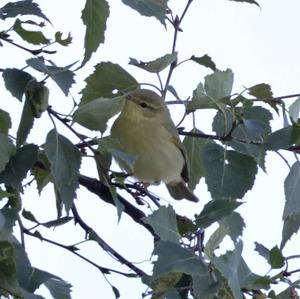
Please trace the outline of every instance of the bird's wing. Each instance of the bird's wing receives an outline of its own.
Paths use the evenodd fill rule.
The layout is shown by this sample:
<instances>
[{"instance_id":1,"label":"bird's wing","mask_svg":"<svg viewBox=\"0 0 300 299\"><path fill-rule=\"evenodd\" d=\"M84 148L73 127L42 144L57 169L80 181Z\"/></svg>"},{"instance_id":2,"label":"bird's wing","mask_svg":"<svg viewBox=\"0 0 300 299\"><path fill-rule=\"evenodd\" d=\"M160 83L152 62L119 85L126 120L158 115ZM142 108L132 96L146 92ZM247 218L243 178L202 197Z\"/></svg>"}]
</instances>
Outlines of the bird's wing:
<instances>
[{"instance_id":1,"label":"bird's wing","mask_svg":"<svg viewBox=\"0 0 300 299\"><path fill-rule=\"evenodd\" d=\"M182 179L186 182L188 182L189 178L189 167L187 155L184 146L179 137L177 129L173 124L174 123L165 123L164 126L170 133L172 142L176 145L181 152L184 158L185 162L181 174Z\"/></svg>"}]
</instances>

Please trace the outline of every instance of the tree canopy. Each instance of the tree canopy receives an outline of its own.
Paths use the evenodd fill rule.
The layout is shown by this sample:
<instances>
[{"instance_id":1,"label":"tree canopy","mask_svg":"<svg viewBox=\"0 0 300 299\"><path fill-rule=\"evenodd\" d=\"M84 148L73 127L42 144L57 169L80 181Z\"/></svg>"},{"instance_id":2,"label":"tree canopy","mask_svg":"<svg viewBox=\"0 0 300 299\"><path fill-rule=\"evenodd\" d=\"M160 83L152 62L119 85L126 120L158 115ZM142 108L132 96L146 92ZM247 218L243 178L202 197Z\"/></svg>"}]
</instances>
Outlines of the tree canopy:
<instances>
[{"instance_id":1,"label":"tree canopy","mask_svg":"<svg viewBox=\"0 0 300 299\"><path fill-rule=\"evenodd\" d=\"M117 274L127 279L140 278L145 287L142 297L155 299L220 298L236 299L251 298L270 298L275 299L298 298L299 281L295 275L300 269L290 268L289 260L299 259L299 255L285 256L283 250L293 235L298 232L300 224L300 164L298 156L300 148L300 128L299 124L300 94L274 96L271 85L260 82L238 91L233 89L234 74L231 69L220 69L208 52L182 59L177 44L193 0L186 0L182 12L175 12L167 0L124 0L118 5L126 5L140 14L141 22L147 22L147 17L154 17L164 30L168 29L172 38L170 52L150 61L129 57L129 64L157 78L157 84L142 82L118 63L110 61L98 62L85 80L85 86L76 94L70 92L77 84L76 75L88 67L94 54L106 39L105 35L110 13L108 0L86 0L80 17L85 29L83 57L78 56L72 64L63 64L65 49L72 47L72 33L56 31L55 24L40 7L36 0L8 2L0 9L1 30L0 47L12 46L25 55L22 66L0 67L4 86L22 110L19 120L10 116L7 100L0 112L0 296L4 298L45 298L35 292L43 284L55 299L72 298L71 284L56 274L34 267L28 257L31 248L26 246L26 238L33 238L51 244L78 257L105 276L115 298L122 298L117 285L110 283L110 274ZM158 91L170 106L180 106L185 115L177 128L186 149L190 167L189 187L197 193L200 181L206 186L211 198L200 211L196 210L193 217L182 215L170 204L166 205L159 194L153 193L114 168L113 156L132 164L132 157L117 149L115 142L109 135L110 120L121 111L125 93L141 84ZM270 153L278 153L289 167L289 173L283 183L285 193L281 243L268 248L265 244L255 242L255 250L269 265L270 271L264 275L253 273L243 255L245 222L238 209L244 202L245 194L253 189L258 170L266 171L265 161ZM82 188L86 198L93 195L106 204L114 207L119 220L127 216L153 239L153 252L146 266L142 268L121 253L122 244L114 249L84 217L76 199L80 200ZM184 63L192 63L207 70L207 74L185 100L171 80ZM24 208L24 197L34 189L42 199L49 185L53 189L51 201L56 208L56 218L49 221L41 221L42 215ZM79 228L85 233L81 241L70 245L44 235L43 228L63 228L71 225L75 229ZM106 252L127 270L104 266L82 253L81 243L96 243L99 251ZM210 124L212 133L206 133L196 124L200 113L208 110L214 114ZM38 128L42 117L49 120L48 127L40 129L38 137L31 132ZM259 7L259 3L253 0L230 0L249 6ZM233 245L231 250L222 253L218 250L227 239ZM270 122L275 119L282 119L283 127L274 130ZM54 86L61 91L59 105L52 97ZM84 167L92 168L97 175L89 176L83 171ZM285 154L294 154L294 162L287 161ZM291 97L293 102L288 108L285 101ZM61 59L52 59L54 54L59 54ZM61 108L64 102L68 110Z\"/></svg>"}]
</instances>

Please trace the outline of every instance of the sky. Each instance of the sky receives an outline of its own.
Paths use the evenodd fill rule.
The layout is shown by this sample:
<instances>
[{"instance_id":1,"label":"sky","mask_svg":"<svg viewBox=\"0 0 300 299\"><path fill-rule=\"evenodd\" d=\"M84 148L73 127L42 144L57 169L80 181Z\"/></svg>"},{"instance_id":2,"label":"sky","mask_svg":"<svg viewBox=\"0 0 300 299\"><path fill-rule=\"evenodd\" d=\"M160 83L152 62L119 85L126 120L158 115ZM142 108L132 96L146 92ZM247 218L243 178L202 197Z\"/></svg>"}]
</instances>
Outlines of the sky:
<instances>
[{"instance_id":1,"label":"sky","mask_svg":"<svg viewBox=\"0 0 300 299\"><path fill-rule=\"evenodd\" d=\"M180 61L193 55L200 56L206 54L210 55L220 70L232 69L235 75L234 92L239 92L247 87L260 83L270 83L275 96L299 93L300 63L299 20L300 0L271 0L259 1L261 7L224 0L194 0L182 25L183 32L179 34L177 46ZM93 66L102 61L111 61L119 64L133 75L138 81L158 84L156 77L128 64L130 57L145 61L153 60L171 51L173 33L169 25L166 31L156 19L143 17L119 1L109 1L111 11L107 26L105 44L101 45L90 61L76 76L76 83L71 92L75 100L80 98L79 92L84 86L84 80L93 70ZM269 153L266 161L267 173L259 171L254 188L245 196L245 203L239 209L246 222L243 239L245 246L243 254L253 271L263 274L269 269L263 259L254 252L254 240L270 247L280 243L284 197L283 182L288 173L289 169L276 153ZM115 208L105 204L95 196L82 189L77 192L77 206L83 218L113 247L117 249L129 260L137 262L146 272L151 270L143 261L150 260L152 249L152 238L142 229L124 215L118 224ZM61 249L40 242L29 238L26 244L28 253L33 265L56 274L74 285L72 298L79 299L89 297L110 299L114 297L106 281L96 269ZM58 48L58 54L53 56L53 60L59 65L67 65L82 58L84 30L80 17L85 2L83 0L73 1L70 8L70 1L62 0L55 6L51 0L36 1L54 25L48 31L50 35L53 29L66 33L70 31L73 37L73 44L68 48ZM174 75L171 82L183 99L189 97L198 84L210 71L190 62L182 65ZM24 204L43 220L52 220L56 216L53 201L52 189L47 187L39 198L35 191L26 192ZM166 192L160 188L152 188L165 198L164 202L172 204L178 213L190 216L199 211L211 198L202 181L195 192L201 200L197 205L185 201L175 202L169 200ZM121 290L121 298L138 298L145 289L136 278L132 280L111 274L110 281ZM79 246L87 256L104 266L122 270L127 270L114 261L93 243L85 243ZM10 46L0 47L0 57L1 67L22 67L27 54ZM42 231L47 235L65 244L81 241L85 237L82 231L70 224L67 231L61 229ZM19 119L20 109L18 101L1 87L0 92L0 108L9 109L15 119ZM57 110L72 108L72 101L65 98L55 85L49 84L51 105ZM44 134L40 134L41 130L49 131L52 122L44 115L32 131L29 140L44 143ZM214 114L206 111L198 114L197 127L207 133L211 133L211 121ZM287 245L284 254L300 253L294 244L299 244L299 236L295 236ZM175 14L181 12L186 1L168 1ZM181 119L182 111L171 107L172 116L175 122ZM82 172L90 176L96 176L96 172L88 165L82 168ZM276 120L272 122L273 128L280 129L283 124L282 118L275 116ZM95 132L87 132L92 136L100 136ZM1 7L8 1L0 0ZM60 127L61 133L70 134ZM292 163L293 157L289 154L288 158ZM41 294L46 294L45 290L41 288ZM288 107L293 100L287 100ZM222 250L230 248L230 244Z\"/></svg>"}]
</instances>

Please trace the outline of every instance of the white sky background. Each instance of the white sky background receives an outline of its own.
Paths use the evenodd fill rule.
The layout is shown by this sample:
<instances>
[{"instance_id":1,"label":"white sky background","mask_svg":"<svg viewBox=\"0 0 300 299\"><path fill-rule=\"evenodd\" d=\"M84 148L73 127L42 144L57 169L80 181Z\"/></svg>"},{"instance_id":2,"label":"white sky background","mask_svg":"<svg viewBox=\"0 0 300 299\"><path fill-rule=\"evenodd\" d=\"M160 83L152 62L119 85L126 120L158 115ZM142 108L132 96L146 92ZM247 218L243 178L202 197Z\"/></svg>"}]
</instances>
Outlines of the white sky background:
<instances>
[{"instance_id":1,"label":"white sky background","mask_svg":"<svg viewBox=\"0 0 300 299\"><path fill-rule=\"evenodd\" d=\"M177 48L179 55L179 61L192 56L210 55L220 70L231 68L235 75L234 92L241 92L244 86L249 87L258 83L270 83L275 96L299 93L300 63L299 20L300 0L260 0L261 10L254 5L242 4L225 0L195 0L182 24L183 32L179 34ZM78 92L85 86L83 81L93 70L93 66L102 61L111 61L119 64L126 69L140 82L151 82L157 84L156 77L128 64L129 57L149 61L170 52L172 43L173 33L171 26L166 31L160 23L153 18L143 17L117 0L109 1L111 9L105 44L101 46L90 62L76 76L76 84L71 92L75 99L80 99ZM267 175L260 170L254 187L245 198L246 202L239 210L245 218L247 227L244 232L244 256L254 272L265 274L268 269L267 264L253 250L255 240L269 247L280 244L284 198L283 182L289 170L278 155L269 152L267 159ZM77 207L85 221L96 230L100 236L129 260L139 262L149 259L152 251L152 238L148 233L130 220L124 215L118 226L116 210L88 192L83 189L78 191ZM59 248L46 244L34 239L27 239L27 251L34 266L58 275L73 284L73 299L100 298L110 299L114 297L107 283L97 269ZM44 13L52 20L54 31L72 32L73 44L67 48L58 48L58 54L50 58L62 67L82 58L84 29L80 17L85 1L59 1L43 0L38 2ZM175 71L171 83L183 99L187 98L210 71L192 62L188 62ZM51 187L45 189L40 199L35 192L26 192L24 206L32 210L40 221L52 220L56 215ZM112 275L108 279L121 290L121 298L139 298L145 287L140 285L139 280ZM169 201L179 213L190 216L199 212L210 197L202 181L196 192L201 200L198 204L183 201L179 202ZM25 57L30 57L25 52L5 44L0 49L0 67L23 67ZM90 242L80 246L85 254L100 265L122 270L127 270L117 263L113 263L106 253ZM50 238L69 244L82 240L85 234L79 229L75 229L71 223L68 231L58 228L54 232L50 230L41 231ZM20 115L20 104L2 87L0 91L0 108L11 110L15 133ZM43 143L45 134L52 126L46 114L36 122L36 126L32 131L29 141ZM70 108L73 104L52 84L47 84L50 89L50 102L55 110ZM201 113L197 122L198 128L207 133L211 132L212 113L205 111ZM299 236L286 245L285 255L298 254L300 249ZM175 13L181 13L186 1L182 0L175 0L168 3ZM83 172L90 176L97 176L96 171L82 165ZM182 111L171 109L175 121L181 119ZM278 119L272 123L275 128L282 128L282 120ZM167 193L156 188L163 197L169 200ZM95 132L88 132L79 128L91 136L100 136ZM0 8L8 1L0 0ZM59 126L61 134L67 132ZM288 107L293 100L287 100ZM292 269L300 267L297 263Z\"/></svg>"}]
</instances>

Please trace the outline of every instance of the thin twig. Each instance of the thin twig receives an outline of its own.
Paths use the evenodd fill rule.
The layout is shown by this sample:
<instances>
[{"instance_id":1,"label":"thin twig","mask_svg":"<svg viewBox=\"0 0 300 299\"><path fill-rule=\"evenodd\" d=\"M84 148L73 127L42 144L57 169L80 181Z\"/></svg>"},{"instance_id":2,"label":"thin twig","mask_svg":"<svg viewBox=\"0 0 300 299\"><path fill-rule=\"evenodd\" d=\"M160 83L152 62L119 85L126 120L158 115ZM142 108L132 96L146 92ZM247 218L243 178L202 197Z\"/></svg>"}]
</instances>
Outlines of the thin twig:
<instances>
[{"instance_id":1,"label":"thin twig","mask_svg":"<svg viewBox=\"0 0 300 299\"><path fill-rule=\"evenodd\" d=\"M101 273L105 275L106 274L116 273L127 277L138 277L135 275L130 273L126 273L116 270L104 267L101 266L92 261L84 256L78 253L77 250L74 245L68 246L49 239L44 237L40 235L38 236L33 233L29 230L24 228L23 231L25 234L39 239L48 243L64 249L68 251L77 256L85 261L98 269Z\"/></svg>"},{"instance_id":2,"label":"thin twig","mask_svg":"<svg viewBox=\"0 0 300 299\"><path fill-rule=\"evenodd\" d=\"M191 4L193 0L188 0L186 5L180 17L176 16L175 18L172 18L172 22L171 22L174 28L174 33L172 45L172 54L176 52L176 48L178 33L180 30L180 25L187 12L189 7ZM172 63L171 63L167 77L164 88L162 92L162 97L165 98L168 87L169 86L172 75L173 72L177 65L177 59Z\"/></svg>"},{"instance_id":3,"label":"thin twig","mask_svg":"<svg viewBox=\"0 0 300 299\"><path fill-rule=\"evenodd\" d=\"M139 277L146 276L147 274L142 270L137 267L132 263L130 262L121 255L110 246L89 226L85 223L79 214L77 210L75 205L73 203L72 211L74 216L75 222L79 224L89 237L92 241L93 240L98 243L98 245L113 256L121 263L125 265L136 273Z\"/></svg>"}]
</instances>

